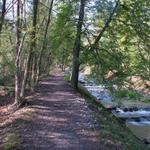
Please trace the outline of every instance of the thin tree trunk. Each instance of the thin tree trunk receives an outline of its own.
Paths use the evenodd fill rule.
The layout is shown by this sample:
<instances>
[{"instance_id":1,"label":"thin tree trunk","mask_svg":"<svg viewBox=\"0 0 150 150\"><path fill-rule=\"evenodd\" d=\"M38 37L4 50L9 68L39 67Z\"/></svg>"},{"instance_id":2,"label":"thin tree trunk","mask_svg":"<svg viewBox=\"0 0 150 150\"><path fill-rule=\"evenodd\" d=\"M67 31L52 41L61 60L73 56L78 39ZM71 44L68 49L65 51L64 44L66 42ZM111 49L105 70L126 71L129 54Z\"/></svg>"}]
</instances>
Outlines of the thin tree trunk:
<instances>
[{"instance_id":1,"label":"thin tree trunk","mask_svg":"<svg viewBox=\"0 0 150 150\"><path fill-rule=\"evenodd\" d=\"M15 10L14 5L12 5L12 14L13 22L15 22ZM12 0L12 4L13 2L13 0Z\"/></svg>"},{"instance_id":2,"label":"thin tree trunk","mask_svg":"<svg viewBox=\"0 0 150 150\"><path fill-rule=\"evenodd\" d=\"M28 53L26 58L26 56L22 58L24 59L23 60L21 66L21 74L22 72L21 77L22 77L21 80L21 86L20 93L20 97L23 97L25 88L23 88L25 84L24 75L25 73L26 75L26 67L28 59ZM25 31L27 29L26 14L26 0L22 0L21 16L22 20L22 25ZM25 35L22 41L22 43L21 46L22 44L21 49L23 46L23 42L24 44Z\"/></svg>"},{"instance_id":3,"label":"thin tree trunk","mask_svg":"<svg viewBox=\"0 0 150 150\"><path fill-rule=\"evenodd\" d=\"M29 63L28 65L29 58L29 54L28 53L26 60L25 64L26 62L23 76L21 87L20 96L21 98L24 97L25 89L26 84L27 80L28 71L28 67Z\"/></svg>"},{"instance_id":4,"label":"thin tree trunk","mask_svg":"<svg viewBox=\"0 0 150 150\"><path fill-rule=\"evenodd\" d=\"M42 71L41 67L42 68L41 64L42 64L41 60L42 62L43 53L47 46L47 41L46 43L47 38L47 34L49 26L51 21L51 17L53 5L54 0L51 0L49 9L48 18L46 25L44 36L44 40L42 46L41 52L39 57L38 68L39 66L38 71L39 74L37 76L38 79L39 75L40 73L41 75L41 69Z\"/></svg>"},{"instance_id":5,"label":"thin tree trunk","mask_svg":"<svg viewBox=\"0 0 150 150\"><path fill-rule=\"evenodd\" d=\"M0 18L0 33L1 33L4 21L5 12L6 8L6 0L3 0L2 9L1 15Z\"/></svg>"},{"instance_id":6,"label":"thin tree trunk","mask_svg":"<svg viewBox=\"0 0 150 150\"><path fill-rule=\"evenodd\" d=\"M38 6L39 0L33 0L33 15L32 26L33 30L31 34L31 39L30 54L31 52L29 60L29 66L31 66L27 68L29 68L31 73L29 78L30 80L30 88L33 92L34 89L35 75L34 69L35 71L35 60L36 54L34 50L36 46L36 30L37 22Z\"/></svg>"},{"instance_id":7,"label":"thin tree trunk","mask_svg":"<svg viewBox=\"0 0 150 150\"><path fill-rule=\"evenodd\" d=\"M36 78L36 56L34 55L32 59L31 71L31 75L30 80L31 78L30 83L30 89L33 93L34 90Z\"/></svg>"},{"instance_id":8,"label":"thin tree trunk","mask_svg":"<svg viewBox=\"0 0 150 150\"><path fill-rule=\"evenodd\" d=\"M17 16L16 31L16 61L15 66L16 66L15 81L15 103L18 104L20 103L19 88L19 78L20 70L19 66L20 60L20 28L19 30L20 24L20 0L17 0Z\"/></svg>"},{"instance_id":9,"label":"thin tree trunk","mask_svg":"<svg viewBox=\"0 0 150 150\"><path fill-rule=\"evenodd\" d=\"M73 66L72 73L71 82L73 87L77 89L78 87L78 83L79 67L79 58L81 43L81 36L82 28L84 17L84 16L85 0L81 0L80 10L79 15L79 19L77 27L77 32L76 39L74 44L73 53Z\"/></svg>"},{"instance_id":10,"label":"thin tree trunk","mask_svg":"<svg viewBox=\"0 0 150 150\"><path fill-rule=\"evenodd\" d=\"M102 37L104 33L109 26L117 9L119 4L119 1L121 0L118 0L115 5L115 7L114 7L112 12L111 12L109 17L104 26L99 34L96 38L93 44L91 44L95 46L93 47L97 46L98 43Z\"/></svg>"},{"instance_id":11,"label":"thin tree trunk","mask_svg":"<svg viewBox=\"0 0 150 150\"><path fill-rule=\"evenodd\" d=\"M30 82L30 89L31 89L31 84L32 84L32 86L33 86L33 83L31 83L32 81L31 80L32 80L32 76L34 75L34 73L32 73L30 71L32 71L32 62L33 62L34 56L35 55L34 48L36 47L36 25L37 25L37 12L38 12L38 3L39 1L38 0L35 0L33 1L33 20L32 20L32 28L33 28L33 30L31 34L31 45L30 45L30 51L29 51L29 54L27 55L27 58L26 58L26 66L25 66L24 74L23 74L22 84L21 84L21 92L20 92L20 97L24 97L25 89L27 84L27 79L29 79L29 82ZM26 15L24 14L24 16ZM32 87L33 89L34 87ZM26 18L25 18L26 19Z\"/></svg>"}]
</instances>

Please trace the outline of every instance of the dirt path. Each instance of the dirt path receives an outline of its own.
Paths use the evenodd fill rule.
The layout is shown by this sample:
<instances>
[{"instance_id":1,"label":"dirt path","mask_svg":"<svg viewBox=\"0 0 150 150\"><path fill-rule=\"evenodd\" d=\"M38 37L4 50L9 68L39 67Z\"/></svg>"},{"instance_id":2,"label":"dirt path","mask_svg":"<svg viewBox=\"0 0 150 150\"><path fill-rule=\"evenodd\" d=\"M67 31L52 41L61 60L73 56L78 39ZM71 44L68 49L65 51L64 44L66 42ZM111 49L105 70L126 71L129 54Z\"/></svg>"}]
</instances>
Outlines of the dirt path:
<instances>
[{"instance_id":1,"label":"dirt path","mask_svg":"<svg viewBox=\"0 0 150 150\"><path fill-rule=\"evenodd\" d=\"M95 120L92 114L92 111L86 106L88 106L84 99L80 97L80 95L73 90L67 82L63 80L63 76L53 76L49 77L42 81L40 83L36 90L35 94L30 98L29 104L27 107L23 108L15 113L9 117L10 123L9 121L5 124L6 128L1 133L1 138L5 134L11 133L15 133L15 135L18 135L21 140L21 144L17 150L103 150L107 150L109 149L102 144L97 137L98 130L100 129ZM0 143L1 145L4 143Z\"/></svg>"}]
</instances>

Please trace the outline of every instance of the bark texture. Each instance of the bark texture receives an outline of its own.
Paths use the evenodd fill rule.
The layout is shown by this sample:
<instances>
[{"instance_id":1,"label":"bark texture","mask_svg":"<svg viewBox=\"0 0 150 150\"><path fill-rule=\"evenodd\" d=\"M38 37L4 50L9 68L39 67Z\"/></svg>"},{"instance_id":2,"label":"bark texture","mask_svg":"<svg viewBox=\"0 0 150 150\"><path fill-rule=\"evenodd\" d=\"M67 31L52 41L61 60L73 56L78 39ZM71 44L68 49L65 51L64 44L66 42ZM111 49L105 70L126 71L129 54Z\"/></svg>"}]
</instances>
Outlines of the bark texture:
<instances>
[{"instance_id":1,"label":"bark texture","mask_svg":"<svg viewBox=\"0 0 150 150\"><path fill-rule=\"evenodd\" d=\"M6 8L6 0L3 0L2 7L2 11L0 17L0 33L1 33L4 21L4 19Z\"/></svg>"},{"instance_id":2,"label":"bark texture","mask_svg":"<svg viewBox=\"0 0 150 150\"><path fill-rule=\"evenodd\" d=\"M77 28L77 33L74 45L73 52L73 64L72 75L71 82L73 87L76 88L78 87L78 80L79 70L79 66L80 64L79 59L81 44L81 36L82 28L84 17L84 16L85 0L81 0L80 10L79 14L79 18Z\"/></svg>"}]
</instances>

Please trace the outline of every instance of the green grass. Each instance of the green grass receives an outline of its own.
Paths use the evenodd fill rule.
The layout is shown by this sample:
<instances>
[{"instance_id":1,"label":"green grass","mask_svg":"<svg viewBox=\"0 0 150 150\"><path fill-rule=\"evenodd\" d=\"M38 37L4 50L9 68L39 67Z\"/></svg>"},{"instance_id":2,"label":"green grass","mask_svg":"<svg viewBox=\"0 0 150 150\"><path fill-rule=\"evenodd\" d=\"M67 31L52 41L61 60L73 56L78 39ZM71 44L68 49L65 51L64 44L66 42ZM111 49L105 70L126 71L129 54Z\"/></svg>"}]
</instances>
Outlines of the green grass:
<instances>
[{"instance_id":1,"label":"green grass","mask_svg":"<svg viewBox=\"0 0 150 150\"><path fill-rule=\"evenodd\" d=\"M70 81L70 75L65 75L64 78L65 81Z\"/></svg>"},{"instance_id":2,"label":"green grass","mask_svg":"<svg viewBox=\"0 0 150 150\"><path fill-rule=\"evenodd\" d=\"M138 100L142 98L142 95L136 92L127 90L117 90L119 91L114 91L114 96L118 98L127 98L135 100Z\"/></svg>"},{"instance_id":3,"label":"green grass","mask_svg":"<svg viewBox=\"0 0 150 150\"><path fill-rule=\"evenodd\" d=\"M131 132L125 125L122 121L118 119L113 116L112 116L111 112L109 112L100 106L96 106L98 110L96 114L95 112L95 115L100 124L103 128L100 132L99 138L101 139L102 138L106 140L108 140L108 139L117 145L122 145L122 147L126 150L148 150L148 147L141 142L143 141L141 141L134 136Z\"/></svg>"},{"instance_id":4,"label":"green grass","mask_svg":"<svg viewBox=\"0 0 150 150\"><path fill-rule=\"evenodd\" d=\"M94 114L101 127L101 128L99 131L99 137L100 141L105 141L103 142L107 145L105 146L109 145L110 149L115 150L116 150L116 146L118 150L150 150L150 148L147 146L134 135L133 134L125 125L124 122L117 118L112 115L111 111L110 111L106 109L100 104L95 102L93 98L92 100L91 94L90 96L83 88L79 87L79 92L83 94L84 97L87 101L89 105L95 108L94 110ZM109 144L110 143L112 144Z\"/></svg>"},{"instance_id":5,"label":"green grass","mask_svg":"<svg viewBox=\"0 0 150 150\"><path fill-rule=\"evenodd\" d=\"M133 101L138 102L136 101L140 102L143 102L148 103L149 101L147 98L140 94L135 91L125 90L115 90L117 91L113 91L112 94L115 100L119 102L120 100L120 102L126 100L131 101L135 102Z\"/></svg>"}]
</instances>

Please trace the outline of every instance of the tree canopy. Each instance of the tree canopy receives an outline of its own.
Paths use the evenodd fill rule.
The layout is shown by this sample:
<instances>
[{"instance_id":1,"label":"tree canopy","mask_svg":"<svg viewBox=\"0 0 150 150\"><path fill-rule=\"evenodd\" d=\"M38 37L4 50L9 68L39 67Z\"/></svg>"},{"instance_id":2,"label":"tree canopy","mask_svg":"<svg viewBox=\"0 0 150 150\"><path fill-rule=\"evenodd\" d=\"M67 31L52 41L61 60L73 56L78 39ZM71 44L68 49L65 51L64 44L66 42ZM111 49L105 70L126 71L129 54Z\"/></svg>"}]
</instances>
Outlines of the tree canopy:
<instances>
[{"instance_id":1,"label":"tree canopy","mask_svg":"<svg viewBox=\"0 0 150 150\"><path fill-rule=\"evenodd\" d=\"M79 69L88 65L92 71L92 75L100 81L106 81L105 76L110 71L117 72L117 83L121 85L126 77L135 75L140 76L144 79L150 80L150 49L149 49L150 22L149 18L150 14L150 0L96 0L92 1L88 0L62 0L34 0L30 1L22 0L2 0L0 3L0 85L10 84L16 87L16 103L20 102L21 97L24 97L24 92L26 88L28 88L33 91L35 86L38 82L40 76L49 73L51 67L57 64L64 70L68 66L72 71L72 84L76 89L77 87Z\"/></svg>"}]
</instances>

